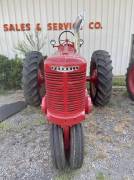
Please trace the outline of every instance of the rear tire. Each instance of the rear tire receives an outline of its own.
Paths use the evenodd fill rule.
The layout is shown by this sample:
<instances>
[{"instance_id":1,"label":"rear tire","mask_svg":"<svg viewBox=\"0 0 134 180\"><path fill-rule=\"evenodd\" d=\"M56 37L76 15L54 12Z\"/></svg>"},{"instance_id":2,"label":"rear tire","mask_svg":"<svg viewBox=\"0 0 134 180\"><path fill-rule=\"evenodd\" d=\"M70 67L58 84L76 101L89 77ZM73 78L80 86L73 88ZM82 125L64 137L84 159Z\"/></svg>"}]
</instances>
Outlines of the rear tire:
<instances>
[{"instance_id":1,"label":"rear tire","mask_svg":"<svg viewBox=\"0 0 134 180\"><path fill-rule=\"evenodd\" d=\"M64 146L63 133L63 129L57 125L52 125L50 133L51 150L52 159L54 164L56 168L61 170L65 169L66 165L66 160Z\"/></svg>"},{"instance_id":2,"label":"rear tire","mask_svg":"<svg viewBox=\"0 0 134 180\"><path fill-rule=\"evenodd\" d=\"M93 74L93 71L96 70L97 74L97 78L96 83L91 82L90 85L90 93L92 101L96 106L102 106L106 105L109 101L112 93L112 61L111 61L109 53L103 50L99 50L94 52L91 58L90 71L90 76L94 75Z\"/></svg>"},{"instance_id":3,"label":"rear tire","mask_svg":"<svg viewBox=\"0 0 134 180\"><path fill-rule=\"evenodd\" d=\"M130 98L134 101L134 62L130 62L128 69L127 67L126 81L126 85L128 93Z\"/></svg>"},{"instance_id":4,"label":"rear tire","mask_svg":"<svg viewBox=\"0 0 134 180\"><path fill-rule=\"evenodd\" d=\"M81 167L83 163L84 149L83 134L82 128L81 124L77 124L79 125L76 125L72 127L71 126L70 133L70 155L69 160L71 170L72 169L76 169Z\"/></svg>"},{"instance_id":5,"label":"rear tire","mask_svg":"<svg viewBox=\"0 0 134 180\"><path fill-rule=\"evenodd\" d=\"M41 97L40 90L38 84L38 75L39 65L44 62L44 58L40 52L33 51L28 53L27 53L24 61L23 70L23 80L22 78L23 84L24 96L27 103L28 104L32 106L39 106L41 103Z\"/></svg>"}]
</instances>

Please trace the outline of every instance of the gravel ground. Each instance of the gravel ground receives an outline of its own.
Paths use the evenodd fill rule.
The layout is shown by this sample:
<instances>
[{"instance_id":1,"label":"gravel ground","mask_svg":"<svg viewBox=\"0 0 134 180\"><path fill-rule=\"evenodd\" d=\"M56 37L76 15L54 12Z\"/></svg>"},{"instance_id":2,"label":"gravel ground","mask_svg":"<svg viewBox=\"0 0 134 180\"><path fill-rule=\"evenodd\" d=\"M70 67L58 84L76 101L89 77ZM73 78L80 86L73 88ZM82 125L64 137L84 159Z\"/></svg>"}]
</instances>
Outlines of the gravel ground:
<instances>
[{"instance_id":1,"label":"gravel ground","mask_svg":"<svg viewBox=\"0 0 134 180\"><path fill-rule=\"evenodd\" d=\"M59 180L77 179L84 180L95 180L93 179L102 180L134 180L134 132L133 134L134 126L134 103L127 96L125 89L119 90L113 90L113 94L110 103L104 108L95 108L91 114L86 117L86 120L83 125L85 140L84 163L81 169L71 171L69 168L62 172L55 169L52 164L50 155L49 136L49 130L50 126L43 116L40 110L32 107L29 107L0 124L0 180L48 180L52 179ZM21 91L16 92L11 92L8 94L0 96L0 105L24 99Z\"/></svg>"}]
</instances>

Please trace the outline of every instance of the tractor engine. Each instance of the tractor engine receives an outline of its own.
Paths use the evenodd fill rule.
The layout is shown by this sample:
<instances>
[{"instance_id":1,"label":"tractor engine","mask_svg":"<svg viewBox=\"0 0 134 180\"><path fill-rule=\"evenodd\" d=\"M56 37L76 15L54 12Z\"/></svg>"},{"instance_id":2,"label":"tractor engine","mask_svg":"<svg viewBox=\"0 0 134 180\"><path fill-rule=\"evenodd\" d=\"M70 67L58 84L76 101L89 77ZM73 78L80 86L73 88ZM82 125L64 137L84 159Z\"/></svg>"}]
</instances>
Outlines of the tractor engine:
<instances>
[{"instance_id":1,"label":"tractor engine","mask_svg":"<svg viewBox=\"0 0 134 180\"><path fill-rule=\"evenodd\" d=\"M45 62L44 67L45 65L45 78L46 94L42 102L42 109L47 115L47 119L52 122L56 124L58 124L62 126L70 125L71 126L75 124L79 123L85 119L85 110L90 112L91 108L91 103L90 99L85 90L86 90L86 69L87 65L85 59L80 57L79 55L75 54L74 50L75 49L70 46L63 46L65 47L60 47L58 52L57 54L53 56L48 58Z\"/></svg>"}]
</instances>

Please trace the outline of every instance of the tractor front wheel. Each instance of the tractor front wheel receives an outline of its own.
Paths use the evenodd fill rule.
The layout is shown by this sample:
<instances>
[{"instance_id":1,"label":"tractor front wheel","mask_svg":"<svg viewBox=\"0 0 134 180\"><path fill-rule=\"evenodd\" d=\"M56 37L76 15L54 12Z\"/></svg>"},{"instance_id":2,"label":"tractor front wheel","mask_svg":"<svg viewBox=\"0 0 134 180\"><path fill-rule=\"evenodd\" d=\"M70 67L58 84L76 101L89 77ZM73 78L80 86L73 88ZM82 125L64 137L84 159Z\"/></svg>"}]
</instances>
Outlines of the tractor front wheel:
<instances>
[{"instance_id":1,"label":"tractor front wheel","mask_svg":"<svg viewBox=\"0 0 134 180\"><path fill-rule=\"evenodd\" d=\"M44 58L40 52L33 51L28 53L27 52L25 59L24 58L23 73L23 80L22 78L23 84L24 96L27 103L28 104L32 106L39 106L41 103L41 92L40 94L41 86L41 79L40 77L44 75L40 73L42 72L42 70L44 67L44 63L43 63L45 58ZM45 85L43 82L42 84L45 86Z\"/></svg>"},{"instance_id":2,"label":"tractor front wheel","mask_svg":"<svg viewBox=\"0 0 134 180\"><path fill-rule=\"evenodd\" d=\"M69 161L71 170L72 169L76 169L81 167L83 163L83 158L84 148L83 137L83 133L81 124L77 124L79 125L76 125L72 127L71 126L70 133L70 154Z\"/></svg>"},{"instance_id":3,"label":"tractor front wheel","mask_svg":"<svg viewBox=\"0 0 134 180\"><path fill-rule=\"evenodd\" d=\"M66 158L65 154L64 143L63 130L60 126L56 125L52 125L50 134L51 150L52 159L54 164L57 169L63 170L65 168L66 164Z\"/></svg>"},{"instance_id":4,"label":"tractor front wheel","mask_svg":"<svg viewBox=\"0 0 134 180\"><path fill-rule=\"evenodd\" d=\"M91 82L90 83L90 93L92 101L96 106L102 106L106 105L109 101L111 96L112 90L112 61L111 61L109 53L103 50L99 50L94 52L91 58L90 71Z\"/></svg>"},{"instance_id":5,"label":"tractor front wheel","mask_svg":"<svg viewBox=\"0 0 134 180\"><path fill-rule=\"evenodd\" d=\"M126 82L127 90L129 95L132 100L134 100L134 62L131 62L129 65L128 70L127 68Z\"/></svg>"}]
</instances>

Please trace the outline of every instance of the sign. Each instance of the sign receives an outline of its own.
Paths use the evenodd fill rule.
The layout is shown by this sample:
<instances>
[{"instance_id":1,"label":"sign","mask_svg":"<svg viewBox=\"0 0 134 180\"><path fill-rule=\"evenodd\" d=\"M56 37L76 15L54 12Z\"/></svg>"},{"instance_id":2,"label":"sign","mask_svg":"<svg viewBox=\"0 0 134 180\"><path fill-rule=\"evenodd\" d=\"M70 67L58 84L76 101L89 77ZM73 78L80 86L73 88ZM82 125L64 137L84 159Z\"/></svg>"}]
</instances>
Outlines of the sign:
<instances>
[{"instance_id":1,"label":"sign","mask_svg":"<svg viewBox=\"0 0 134 180\"><path fill-rule=\"evenodd\" d=\"M2 27L3 31L6 32L10 32L29 31L32 29L32 25L30 23L26 23L14 24L10 23L12 24L3 24ZM50 31L71 30L73 29L73 23L69 22L57 23L59 22L49 22L47 25L47 30ZM97 30L102 29L102 25L101 22L97 21L93 21L88 23L87 28L93 30ZM36 31L40 31L44 28L42 28L40 23L36 23L34 28Z\"/></svg>"}]
</instances>

